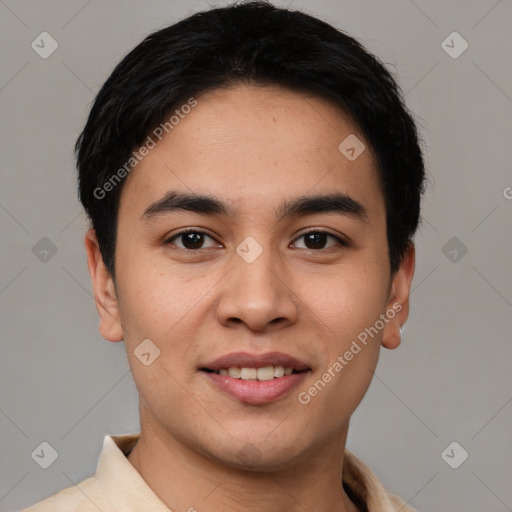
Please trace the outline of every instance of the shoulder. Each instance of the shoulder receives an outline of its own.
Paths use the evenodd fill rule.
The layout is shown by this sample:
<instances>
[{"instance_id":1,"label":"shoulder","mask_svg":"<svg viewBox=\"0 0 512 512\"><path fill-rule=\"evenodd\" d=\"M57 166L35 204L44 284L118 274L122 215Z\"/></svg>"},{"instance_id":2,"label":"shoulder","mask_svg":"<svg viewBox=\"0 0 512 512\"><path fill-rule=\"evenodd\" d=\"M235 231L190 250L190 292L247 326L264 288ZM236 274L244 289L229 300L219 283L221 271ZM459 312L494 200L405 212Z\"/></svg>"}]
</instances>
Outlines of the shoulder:
<instances>
[{"instance_id":1,"label":"shoulder","mask_svg":"<svg viewBox=\"0 0 512 512\"><path fill-rule=\"evenodd\" d=\"M93 476L75 485L64 489L59 492L44 499L29 507L22 510L21 512L98 512L98 506L101 510L102 505L106 506L98 487L97 481Z\"/></svg>"},{"instance_id":2,"label":"shoulder","mask_svg":"<svg viewBox=\"0 0 512 512\"><path fill-rule=\"evenodd\" d=\"M360 503L364 504L368 512L416 512L413 508L408 505L404 500L386 490L374 472L360 459L347 449L345 449L343 465L343 482L351 491L351 495Z\"/></svg>"}]
</instances>

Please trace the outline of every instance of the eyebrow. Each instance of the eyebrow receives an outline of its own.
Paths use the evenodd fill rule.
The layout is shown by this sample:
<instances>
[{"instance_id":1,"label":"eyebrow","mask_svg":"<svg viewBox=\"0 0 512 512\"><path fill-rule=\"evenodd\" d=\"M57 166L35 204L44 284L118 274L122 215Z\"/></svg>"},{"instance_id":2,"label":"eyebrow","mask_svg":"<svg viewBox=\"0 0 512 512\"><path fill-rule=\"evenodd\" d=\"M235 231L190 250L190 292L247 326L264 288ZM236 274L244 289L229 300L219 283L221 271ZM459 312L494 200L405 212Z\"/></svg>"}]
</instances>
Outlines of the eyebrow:
<instances>
[{"instance_id":1,"label":"eyebrow","mask_svg":"<svg viewBox=\"0 0 512 512\"><path fill-rule=\"evenodd\" d=\"M281 221L288 217L322 213L337 213L349 216L364 222L369 222L367 209L358 201L343 193L335 193L335 194L303 196L285 201L276 209L277 220ZM213 196L171 191L164 196L150 205L141 216L141 220L145 220L176 211L187 211L207 215L218 215L232 218L235 214L232 208Z\"/></svg>"}]
</instances>

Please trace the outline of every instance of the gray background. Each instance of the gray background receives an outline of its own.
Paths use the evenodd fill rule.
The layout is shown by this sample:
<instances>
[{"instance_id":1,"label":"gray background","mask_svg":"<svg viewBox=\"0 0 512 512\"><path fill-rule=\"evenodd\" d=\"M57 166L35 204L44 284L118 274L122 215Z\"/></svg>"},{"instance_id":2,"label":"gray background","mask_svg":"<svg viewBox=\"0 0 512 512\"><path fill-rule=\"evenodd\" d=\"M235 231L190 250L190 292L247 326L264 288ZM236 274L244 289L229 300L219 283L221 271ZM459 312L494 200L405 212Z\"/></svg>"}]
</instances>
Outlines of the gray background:
<instances>
[{"instance_id":1,"label":"gray background","mask_svg":"<svg viewBox=\"0 0 512 512\"><path fill-rule=\"evenodd\" d=\"M397 73L426 145L430 182L424 206L424 222L417 236L417 268L413 286L411 314L399 350L383 350L374 381L352 421L347 445L377 473L384 485L422 512L453 511L512 511L512 381L511 362L512 274L511 267L512 183L511 160L512 123L511 42L512 6L509 0L454 1L398 0L385 1L296 0L274 3L301 9L328 21L357 38ZM2 233L0 286L1 330L0 389L0 511L18 510L93 474L104 435L138 431L137 393L130 375L123 344L108 343L100 337L83 244L87 221L77 198L72 149L96 93L117 62L148 33L208 7L206 1L108 1L90 0L56 1L0 0L1 74L0 80L1 154L0 221ZM42 31L48 31L60 46L48 59L42 59L30 46ZM40 468L30 455L43 440L55 448L59 458L47 469ZM455 440L470 454L458 469L452 469L440 455ZM459 58L452 58L440 44L455 30L470 44ZM51 240L58 252L44 254L36 244L43 236ZM449 453L452 461L460 460L462 447ZM456 51L461 41L448 42Z\"/></svg>"}]
</instances>

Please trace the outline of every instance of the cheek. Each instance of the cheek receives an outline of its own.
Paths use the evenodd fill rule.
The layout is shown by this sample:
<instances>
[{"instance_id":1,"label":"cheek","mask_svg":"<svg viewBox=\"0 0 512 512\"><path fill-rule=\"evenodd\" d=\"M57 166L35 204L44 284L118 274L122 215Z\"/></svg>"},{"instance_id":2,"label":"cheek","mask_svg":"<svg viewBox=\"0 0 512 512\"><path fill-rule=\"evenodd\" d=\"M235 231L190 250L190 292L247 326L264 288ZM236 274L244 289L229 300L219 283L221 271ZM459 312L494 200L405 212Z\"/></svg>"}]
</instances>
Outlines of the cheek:
<instances>
[{"instance_id":1,"label":"cheek","mask_svg":"<svg viewBox=\"0 0 512 512\"><path fill-rule=\"evenodd\" d=\"M305 282L302 285L301 297L308 309L315 313L311 317L331 341L328 352L336 354L367 328L373 325L386 306L387 302L387 296L388 276L375 265L366 269L343 268L320 280L314 279L314 286Z\"/></svg>"},{"instance_id":2,"label":"cheek","mask_svg":"<svg viewBox=\"0 0 512 512\"><path fill-rule=\"evenodd\" d=\"M122 264L119 268L120 313L122 318L123 324L127 326L130 333L134 333L138 337L148 338L152 337L160 343L167 344L175 332L181 328L182 320L194 309L194 305L198 303L204 294L204 279L185 277L179 267L166 264L165 258L156 257L149 252L135 250L123 253Z\"/></svg>"},{"instance_id":3,"label":"cheek","mask_svg":"<svg viewBox=\"0 0 512 512\"><path fill-rule=\"evenodd\" d=\"M136 262L125 259L125 269L131 269L124 273L119 288L121 322L126 333L125 342L127 355L133 378L141 400L153 414L163 421L173 417L173 410L184 408L190 403L190 396L186 391L188 383L187 353L193 334L186 329L188 315L202 295L189 287L186 294L178 276L164 275L161 269L145 264L144 258L139 257ZM173 420L177 425L180 421Z\"/></svg>"},{"instance_id":4,"label":"cheek","mask_svg":"<svg viewBox=\"0 0 512 512\"><path fill-rule=\"evenodd\" d=\"M375 276L364 279L353 274L347 274L336 279L327 280L323 289L314 288L309 295L307 304L313 313L308 314L315 324L313 332L318 336L316 351L320 356L320 365L313 379L309 380L306 387L302 388L299 402L309 409L308 414L313 423L312 427L334 432L339 428L340 418L349 418L367 392L379 357L382 332L369 337L365 330L374 325L386 306L385 281L380 282Z\"/></svg>"},{"instance_id":5,"label":"cheek","mask_svg":"<svg viewBox=\"0 0 512 512\"><path fill-rule=\"evenodd\" d=\"M322 366L318 372L317 379L306 392L311 398L312 408L319 417L347 417L354 411L369 387L379 356L382 330L368 334L368 329L375 325L387 304L387 291L389 276L384 265L375 263L357 268L343 269L330 279L325 280L322 287L312 287L308 304L316 314L324 336Z\"/></svg>"},{"instance_id":6,"label":"cheek","mask_svg":"<svg viewBox=\"0 0 512 512\"><path fill-rule=\"evenodd\" d=\"M119 272L119 310L125 338L126 350L133 376L142 396L151 401L159 401L161 396L165 397L165 404L171 395L178 400L182 384L187 386L190 370L194 363L189 350L202 321L198 316L203 306L205 291L211 288L203 274L197 276L185 275L176 266L172 267L143 251L124 252ZM149 349L142 353L150 353L149 359L154 361L147 367L144 363L149 357L138 358L141 354L140 348L147 345Z\"/></svg>"}]
</instances>

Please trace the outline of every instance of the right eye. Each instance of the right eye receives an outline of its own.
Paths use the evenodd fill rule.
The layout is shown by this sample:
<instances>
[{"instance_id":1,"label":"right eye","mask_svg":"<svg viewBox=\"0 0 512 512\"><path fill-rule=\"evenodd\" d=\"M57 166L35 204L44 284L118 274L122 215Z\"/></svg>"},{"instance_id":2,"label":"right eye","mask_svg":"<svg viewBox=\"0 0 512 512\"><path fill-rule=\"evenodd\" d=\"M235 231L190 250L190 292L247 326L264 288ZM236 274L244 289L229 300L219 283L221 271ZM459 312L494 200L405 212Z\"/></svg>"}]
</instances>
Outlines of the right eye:
<instances>
[{"instance_id":1,"label":"right eye","mask_svg":"<svg viewBox=\"0 0 512 512\"><path fill-rule=\"evenodd\" d=\"M193 251L203 249L206 247L200 247L204 244L205 237L214 240L213 238L204 232L194 229L189 228L178 233L173 235L173 236L165 241L164 244L169 245L175 245L181 249ZM173 242L177 239L182 241L183 246L178 245ZM211 247L215 247L214 243Z\"/></svg>"}]
</instances>

